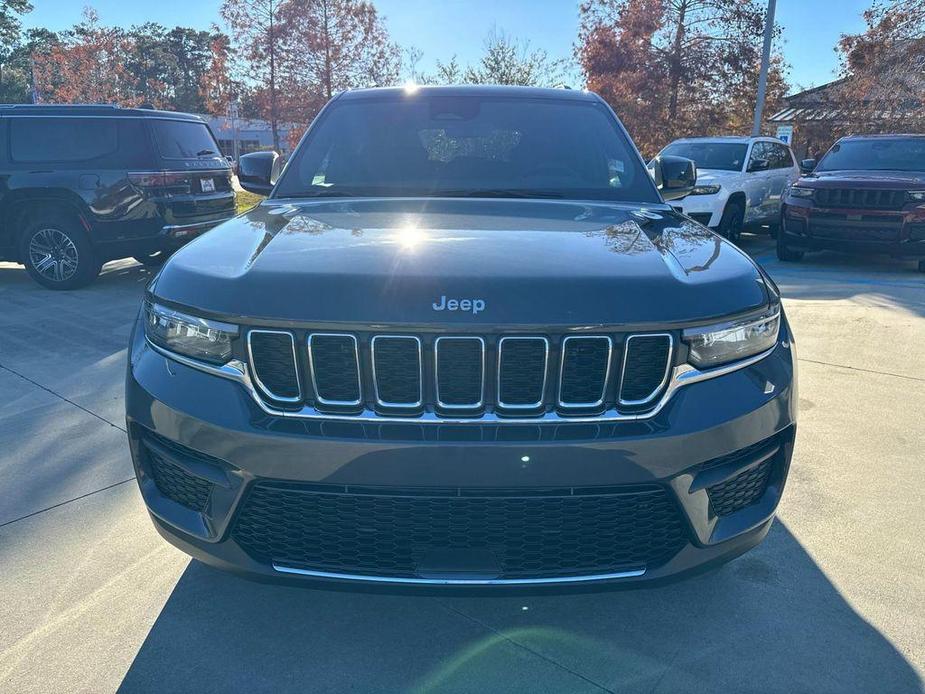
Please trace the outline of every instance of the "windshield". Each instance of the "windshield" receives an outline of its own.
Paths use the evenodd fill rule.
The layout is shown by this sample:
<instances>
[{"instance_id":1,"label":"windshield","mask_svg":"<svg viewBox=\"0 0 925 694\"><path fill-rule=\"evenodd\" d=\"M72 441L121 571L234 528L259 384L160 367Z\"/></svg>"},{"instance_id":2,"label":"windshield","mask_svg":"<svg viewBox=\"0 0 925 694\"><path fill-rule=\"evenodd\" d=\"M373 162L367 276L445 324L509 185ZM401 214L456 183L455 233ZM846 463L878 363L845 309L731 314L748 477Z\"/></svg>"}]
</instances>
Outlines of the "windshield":
<instances>
[{"instance_id":1,"label":"windshield","mask_svg":"<svg viewBox=\"0 0 925 694\"><path fill-rule=\"evenodd\" d=\"M708 169L734 171L741 171L745 161L747 144L711 142L676 142L667 146L660 154L684 157L694 160L698 169Z\"/></svg>"},{"instance_id":2,"label":"windshield","mask_svg":"<svg viewBox=\"0 0 925 694\"><path fill-rule=\"evenodd\" d=\"M514 97L402 95L393 98L335 101L312 128L309 137L295 153L273 196L467 196L559 198L659 202L657 193L634 148L604 104L562 99L533 99Z\"/></svg>"},{"instance_id":3,"label":"windshield","mask_svg":"<svg viewBox=\"0 0 925 694\"><path fill-rule=\"evenodd\" d=\"M835 144L825 155L814 171L860 170L925 171L925 138L908 137L904 138L847 140Z\"/></svg>"},{"instance_id":4,"label":"windshield","mask_svg":"<svg viewBox=\"0 0 925 694\"><path fill-rule=\"evenodd\" d=\"M202 123L174 120L158 120L152 119L152 128L156 145L162 157L176 159L193 159L204 156L216 156L219 152L219 148L206 125Z\"/></svg>"}]
</instances>

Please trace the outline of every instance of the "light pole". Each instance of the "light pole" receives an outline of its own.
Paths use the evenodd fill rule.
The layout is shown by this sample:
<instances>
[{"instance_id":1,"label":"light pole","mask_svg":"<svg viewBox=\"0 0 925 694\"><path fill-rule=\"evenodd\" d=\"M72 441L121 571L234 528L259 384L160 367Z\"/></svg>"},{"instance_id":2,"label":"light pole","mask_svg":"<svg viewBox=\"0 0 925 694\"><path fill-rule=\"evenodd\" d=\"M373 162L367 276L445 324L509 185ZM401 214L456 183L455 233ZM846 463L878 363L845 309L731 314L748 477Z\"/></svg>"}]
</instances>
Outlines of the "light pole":
<instances>
[{"instance_id":1,"label":"light pole","mask_svg":"<svg viewBox=\"0 0 925 694\"><path fill-rule=\"evenodd\" d=\"M759 76L758 90L753 123L752 136L760 136L763 109L765 98L770 57L770 53L776 4L776 0L768 0L768 6L765 23L762 58Z\"/></svg>"}]
</instances>

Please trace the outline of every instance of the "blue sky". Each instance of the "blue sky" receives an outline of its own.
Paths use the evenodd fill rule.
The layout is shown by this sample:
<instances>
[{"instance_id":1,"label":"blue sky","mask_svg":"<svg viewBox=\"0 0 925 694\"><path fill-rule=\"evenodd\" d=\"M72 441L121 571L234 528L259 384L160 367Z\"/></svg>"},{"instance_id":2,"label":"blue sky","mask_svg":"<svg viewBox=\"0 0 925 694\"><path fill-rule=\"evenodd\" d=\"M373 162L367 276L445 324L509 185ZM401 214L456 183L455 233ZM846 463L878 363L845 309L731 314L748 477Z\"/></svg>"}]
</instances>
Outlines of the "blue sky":
<instances>
[{"instance_id":1,"label":"blue sky","mask_svg":"<svg viewBox=\"0 0 925 694\"><path fill-rule=\"evenodd\" d=\"M415 46L424 52L420 67L431 71L436 59L447 59L455 53L463 64L478 58L486 35L494 26L513 37L530 41L532 46L546 49L553 56L570 56L578 25L577 0L375 0L375 4L386 18L392 37L404 46ZM784 29L784 52L791 66L790 81L795 88L819 84L831 80L838 63L833 48L840 35L864 28L859 14L870 5L870 0L777 0L777 21ZM218 10L221 0L158 0L150 4L125 0L32 0L35 8L25 21L26 26L43 26L55 30L66 28L79 20L84 3L92 5L106 24L125 26L146 21L155 21L169 26L182 25L206 28L219 21Z\"/></svg>"}]
</instances>

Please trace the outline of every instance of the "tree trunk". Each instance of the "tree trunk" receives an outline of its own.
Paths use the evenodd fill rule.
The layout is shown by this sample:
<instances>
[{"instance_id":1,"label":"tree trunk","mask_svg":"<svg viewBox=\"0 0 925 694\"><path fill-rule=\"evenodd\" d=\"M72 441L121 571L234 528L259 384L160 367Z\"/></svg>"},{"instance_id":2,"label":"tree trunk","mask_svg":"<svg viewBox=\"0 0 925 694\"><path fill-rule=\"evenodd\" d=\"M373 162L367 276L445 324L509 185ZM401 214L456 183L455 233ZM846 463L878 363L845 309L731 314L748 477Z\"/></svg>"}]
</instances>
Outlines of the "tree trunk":
<instances>
[{"instance_id":1,"label":"tree trunk","mask_svg":"<svg viewBox=\"0 0 925 694\"><path fill-rule=\"evenodd\" d=\"M274 151L280 151L279 139L276 82L276 43L274 19L275 11L275 3L271 0L269 4L270 14L269 20L268 43L270 70L269 78L270 100L270 121Z\"/></svg>"},{"instance_id":2,"label":"tree trunk","mask_svg":"<svg viewBox=\"0 0 925 694\"><path fill-rule=\"evenodd\" d=\"M324 66L324 74L323 78L326 98L329 101L332 97L332 72L330 42L330 31L327 0L323 0L322 4L324 35L324 49L325 53Z\"/></svg>"},{"instance_id":3,"label":"tree trunk","mask_svg":"<svg viewBox=\"0 0 925 694\"><path fill-rule=\"evenodd\" d=\"M688 7L688 0L682 0L679 9L678 20L670 60L670 78L669 125L672 125L677 115L682 59L683 42L686 28L686 14Z\"/></svg>"}]
</instances>

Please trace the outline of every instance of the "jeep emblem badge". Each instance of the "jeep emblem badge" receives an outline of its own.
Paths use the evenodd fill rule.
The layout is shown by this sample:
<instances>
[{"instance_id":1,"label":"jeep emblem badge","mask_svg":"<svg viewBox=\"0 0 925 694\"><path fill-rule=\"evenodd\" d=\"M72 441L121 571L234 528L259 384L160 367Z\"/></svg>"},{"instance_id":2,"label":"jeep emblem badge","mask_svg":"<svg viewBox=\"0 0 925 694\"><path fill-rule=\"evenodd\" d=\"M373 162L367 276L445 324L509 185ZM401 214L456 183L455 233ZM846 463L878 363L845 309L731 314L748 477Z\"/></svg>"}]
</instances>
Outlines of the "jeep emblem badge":
<instances>
[{"instance_id":1,"label":"jeep emblem badge","mask_svg":"<svg viewBox=\"0 0 925 694\"><path fill-rule=\"evenodd\" d=\"M433 311L457 311L470 312L474 315L485 310L486 306L486 302L482 299L476 298L468 298L462 299L448 298L443 294L438 301L432 304Z\"/></svg>"}]
</instances>

